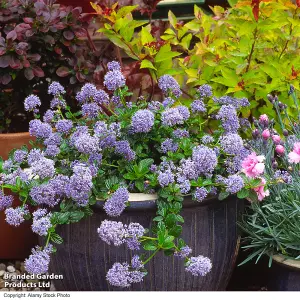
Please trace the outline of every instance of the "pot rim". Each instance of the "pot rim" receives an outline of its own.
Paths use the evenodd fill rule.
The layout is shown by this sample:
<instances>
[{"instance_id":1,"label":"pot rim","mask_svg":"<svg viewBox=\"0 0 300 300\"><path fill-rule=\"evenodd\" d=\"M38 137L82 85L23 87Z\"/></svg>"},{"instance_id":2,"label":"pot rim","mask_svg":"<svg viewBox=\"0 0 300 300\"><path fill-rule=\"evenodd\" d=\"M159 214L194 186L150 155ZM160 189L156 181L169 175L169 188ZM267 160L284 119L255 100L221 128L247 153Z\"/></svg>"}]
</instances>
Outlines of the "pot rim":
<instances>
[{"instance_id":1,"label":"pot rim","mask_svg":"<svg viewBox=\"0 0 300 300\"><path fill-rule=\"evenodd\" d=\"M285 267L295 270L300 271L300 259L298 260L286 257L284 255L278 254L274 254L276 255L272 255L272 259L277 263L284 266Z\"/></svg>"},{"instance_id":2,"label":"pot rim","mask_svg":"<svg viewBox=\"0 0 300 300\"><path fill-rule=\"evenodd\" d=\"M31 137L29 133L30 132L20 132L16 133L0 133L0 139L4 140L9 139L15 139L21 137Z\"/></svg>"},{"instance_id":3,"label":"pot rim","mask_svg":"<svg viewBox=\"0 0 300 300\"><path fill-rule=\"evenodd\" d=\"M129 193L129 200L130 204L126 209L127 211L138 210L136 211L143 210L156 210L157 208L156 202L157 198L157 194L132 193ZM183 198L185 198L183 202L183 207L186 208L204 206L220 202L217 198L216 196L210 196L206 198L201 202L198 202L192 199L192 196L186 196ZM97 201L95 205L93 205L93 209L96 210L103 210L104 201L100 199L97 199ZM228 201L230 199L237 199L237 197L231 196L230 196L224 201ZM141 196L142 200L139 200Z\"/></svg>"}]
</instances>

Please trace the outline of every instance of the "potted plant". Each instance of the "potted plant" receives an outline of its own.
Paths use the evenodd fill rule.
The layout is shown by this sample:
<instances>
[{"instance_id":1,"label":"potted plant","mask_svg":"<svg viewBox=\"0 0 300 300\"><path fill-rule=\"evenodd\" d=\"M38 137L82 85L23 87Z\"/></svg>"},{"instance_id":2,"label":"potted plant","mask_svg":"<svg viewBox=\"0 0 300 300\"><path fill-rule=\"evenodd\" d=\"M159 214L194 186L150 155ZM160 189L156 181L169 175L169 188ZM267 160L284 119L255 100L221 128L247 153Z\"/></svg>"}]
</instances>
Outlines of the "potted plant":
<instances>
[{"instance_id":1,"label":"potted plant","mask_svg":"<svg viewBox=\"0 0 300 300\"><path fill-rule=\"evenodd\" d=\"M267 115L261 115L259 119L255 123L257 128L253 131L254 140L251 143L253 150L257 155L265 157L265 176L273 183L270 187L270 196L261 202L255 202L251 203L251 207L245 215L241 224L246 234L244 248L250 253L244 263L254 258L258 261L261 256L265 255L269 256L269 268L271 266L268 290L299 290L300 269L299 256L300 258L299 237L299 179L299 169L300 155L299 148L300 144L299 119L295 120L291 120L288 116L287 111L287 107L280 102L277 96L274 97L269 94L269 99L278 115L278 123L269 119ZM298 105L298 101L293 87L291 87L290 94L295 104L294 108L299 115ZM283 137L277 133L275 128L280 129L283 133Z\"/></svg>"},{"instance_id":2,"label":"potted plant","mask_svg":"<svg viewBox=\"0 0 300 300\"><path fill-rule=\"evenodd\" d=\"M153 101L147 102L144 97L138 97L134 103L125 101L130 94L119 64L115 61L108 64L108 72L103 79L106 90L97 90L93 84L85 84L76 97L82 109L74 114L67 107L64 98L65 89L58 83L53 81L48 90L54 97L53 114L44 116L42 122L38 117L29 124L29 132L36 137L35 148L27 152L13 152L10 159L3 163L2 186L19 195L22 205L13 209L9 201L1 200L9 224L17 226L27 219L32 219L32 230L41 236L40 243L25 262L26 271L33 274L47 273L50 264L51 272L64 275L64 280L55 282L58 290L110 290L124 288L136 290L224 290L234 265L239 238L235 223L243 205L236 197L260 195L258 189L262 182L254 178L247 179L241 171L240 163L248 152L238 132L241 126L237 110L249 104L247 98L239 99L226 96L219 98L212 97L211 87L207 85L200 86L197 91L197 98L187 106L180 103L181 89L173 77L166 75L159 78L158 84L163 94L163 102ZM27 99L25 105L28 110L37 110L39 103ZM212 131L206 124L211 117L218 126ZM211 98L215 105L212 114L207 109L206 104ZM32 214L28 210L30 206L38 207ZM136 253L142 249L151 252ZM76 278L72 277L71 272L76 272Z\"/></svg>"},{"instance_id":3,"label":"potted plant","mask_svg":"<svg viewBox=\"0 0 300 300\"><path fill-rule=\"evenodd\" d=\"M28 146L32 138L28 132L28 121L34 117L32 113L24 110L23 103L25 96L35 97L43 94L42 113L48 106L51 98L47 97L47 87L49 78L58 78L65 83L69 83L69 92L74 88L74 84L90 80L98 74L96 69L98 61L98 55L92 45L82 38L88 38L88 22L82 17L80 8L64 7L55 4L55 1L34 0L24 1L5 0L0 2L0 130L0 156L7 160L9 151L15 148L20 148L23 144ZM1 225L0 238L6 245L6 249L0 248L0 258L23 258L27 256L35 242L29 237L31 232L28 226L27 233L24 225L24 230L9 228L4 221L4 215L0 214ZM12 240L12 229L15 236ZM68 105L72 105L71 100Z\"/></svg>"}]
</instances>

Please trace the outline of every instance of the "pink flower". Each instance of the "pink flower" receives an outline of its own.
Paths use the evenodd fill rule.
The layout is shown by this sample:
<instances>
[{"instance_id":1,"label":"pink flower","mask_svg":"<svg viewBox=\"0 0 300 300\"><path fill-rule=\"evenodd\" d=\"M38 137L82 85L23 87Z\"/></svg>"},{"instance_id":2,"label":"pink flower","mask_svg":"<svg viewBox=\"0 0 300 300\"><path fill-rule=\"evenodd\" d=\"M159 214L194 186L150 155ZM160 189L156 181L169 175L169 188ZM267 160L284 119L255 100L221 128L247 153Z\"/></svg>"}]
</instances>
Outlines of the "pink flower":
<instances>
[{"instance_id":1,"label":"pink flower","mask_svg":"<svg viewBox=\"0 0 300 300\"><path fill-rule=\"evenodd\" d=\"M242 165L242 171L249 177L256 177L264 172L265 166L265 165L263 162L265 158L264 156L257 156L256 153L253 152L253 153L249 155L243 160Z\"/></svg>"},{"instance_id":2,"label":"pink flower","mask_svg":"<svg viewBox=\"0 0 300 300\"><path fill-rule=\"evenodd\" d=\"M282 155L285 151L285 150L284 146L280 145L277 145L275 149L276 152L280 155Z\"/></svg>"},{"instance_id":3,"label":"pink flower","mask_svg":"<svg viewBox=\"0 0 300 300\"><path fill-rule=\"evenodd\" d=\"M269 137L270 139L270 134L271 136L269 129L265 129L262 133L262 137L267 140Z\"/></svg>"},{"instance_id":4,"label":"pink flower","mask_svg":"<svg viewBox=\"0 0 300 300\"><path fill-rule=\"evenodd\" d=\"M261 184L260 186L253 189L256 193L258 197L258 200L261 201L267 196L269 196L270 193L269 190L265 190L265 188L266 180L263 178L261 178Z\"/></svg>"},{"instance_id":5,"label":"pink flower","mask_svg":"<svg viewBox=\"0 0 300 300\"><path fill-rule=\"evenodd\" d=\"M273 140L275 144L279 144L281 141L281 139L279 135L274 135L272 136L272 140Z\"/></svg>"},{"instance_id":6,"label":"pink flower","mask_svg":"<svg viewBox=\"0 0 300 300\"><path fill-rule=\"evenodd\" d=\"M298 142L299 143L295 143L294 146L293 151L288 154L290 164L291 163L299 163L300 161L300 143Z\"/></svg>"},{"instance_id":7,"label":"pink flower","mask_svg":"<svg viewBox=\"0 0 300 300\"><path fill-rule=\"evenodd\" d=\"M269 120L267 115L265 114L261 115L259 118L259 122L262 124L268 124Z\"/></svg>"}]
</instances>

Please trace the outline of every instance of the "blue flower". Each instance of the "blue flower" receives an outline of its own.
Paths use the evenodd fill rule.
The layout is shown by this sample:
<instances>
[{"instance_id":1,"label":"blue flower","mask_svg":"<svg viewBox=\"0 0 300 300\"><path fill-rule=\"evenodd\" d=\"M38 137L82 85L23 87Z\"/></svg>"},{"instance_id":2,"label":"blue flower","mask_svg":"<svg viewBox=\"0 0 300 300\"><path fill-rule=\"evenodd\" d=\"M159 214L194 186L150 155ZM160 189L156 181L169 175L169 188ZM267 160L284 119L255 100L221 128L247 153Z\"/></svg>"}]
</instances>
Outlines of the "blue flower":
<instances>
[{"instance_id":1,"label":"blue flower","mask_svg":"<svg viewBox=\"0 0 300 300\"><path fill-rule=\"evenodd\" d=\"M152 128L154 124L154 115L152 111L145 109L143 110L139 110L132 116L131 121L131 127L133 132L136 133L148 133Z\"/></svg>"},{"instance_id":2,"label":"blue flower","mask_svg":"<svg viewBox=\"0 0 300 300\"><path fill-rule=\"evenodd\" d=\"M168 96L170 92L174 97L179 98L182 94L179 84L177 82L172 76L168 75L164 75L159 78L158 83L159 88L161 89L165 96Z\"/></svg>"}]
</instances>

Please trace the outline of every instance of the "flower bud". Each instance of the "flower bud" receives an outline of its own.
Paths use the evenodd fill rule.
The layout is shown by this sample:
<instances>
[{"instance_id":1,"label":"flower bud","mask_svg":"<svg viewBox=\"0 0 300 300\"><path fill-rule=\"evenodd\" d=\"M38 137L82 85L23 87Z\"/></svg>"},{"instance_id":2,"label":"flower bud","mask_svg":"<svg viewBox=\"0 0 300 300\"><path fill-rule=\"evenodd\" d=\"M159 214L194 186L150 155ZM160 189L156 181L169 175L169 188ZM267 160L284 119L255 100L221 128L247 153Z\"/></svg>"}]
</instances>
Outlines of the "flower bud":
<instances>
[{"instance_id":1,"label":"flower bud","mask_svg":"<svg viewBox=\"0 0 300 300\"><path fill-rule=\"evenodd\" d=\"M270 133L269 129L266 129L262 132L262 136L265 140L269 139L271 134Z\"/></svg>"},{"instance_id":2,"label":"flower bud","mask_svg":"<svg viewBox=\"0 0 300 300\"><path fill-rule=\"evenodd\" d=\"M252 131L252 134L253 138L257 138L259 135L260 134L258 129L256 129Z\"/></svg>"},{"instance_id":3,"label":"flower bud","mask_svg":"<svg viewBox=\"0 0 300 300\"><path fill-rule=\"evenodd\" d=\"M293 171L293 169L290 165L288 168L289 171Z\"/></svg>"},{"instance_id":4,"label":"flower bud","mask_svg":"<svg viewBox=\"0 0 300 300\"><path fill-rule=\"evenodd\" d=\"M291 83L290 85L290 89L288 93L290 96L295 90L295 89L293 85Z\"/></svg>"},{"instance_id":5,"label":"flower bud","mask_svg":"<svg viewBox=\"0 0 300 300\"><path fill-rule=\"evenodd\" d=\"M267 98L272 104L274 104L274 97L270 94L269 95L268 93Z\"/></svg>"},{"instance_id":6,"label":"flower bud","mask_svg":"<svg viewBox=\"0 0 300 300\"><path fill-rule=\"evenodd\" d=\"M281 139L279 135L274 135L272 136L272 140L273 140L275 144L279 144L281 141Z\"/></svg>"},{"instance_id":7,"label":"flower bud","mask_svg":"<svg viewBox=\"0 0 300 300\"><path fill-rule=\"evenodd\" d=\"M275 169L279 168L278 167L278 164L275 160L272 164L272 168Z\"/></svg>"},{"instance_id":8,"label":"flower bud","mask_svg":"<svg viewBox=\"0 0 300 300\"><path fill-rule=\"evenodd\" d=\"M276 153L279 153L277 154L281 155L285 152L285 148L281 145L277 145L275 149Z\"/></svg>"},{"instance_id":9,"label":"flower bud","mask_svg":"<svg viewBox=\"0 0 300 300\"><path fill-rule=\"evenodd\" d=\"M259 123L263 125L267 126L269 122L269 119L267 115L265 114L264 114L260 116L259 119Z\"/></svg>"},{"instance_id":10,"label":"flower bud","mask_svg":"<svg viewBox=\"0 0 300 300\"><path fill-rule=\"evenodd\" d=\"M285 128L283 131L283 135L286 136L288 136L288 132Z\"/></svg>"},{"instance_id":11,"label":"flower bud","mask_svg":"<svg viewBox=\"0 0 300 300\"><path fill-rule=\"evenodd\" d=\"M284 110L285 109L285 105L281 102L279 101L278 103L278 107L282 110Z\"/></svg>"}]
</instances>

